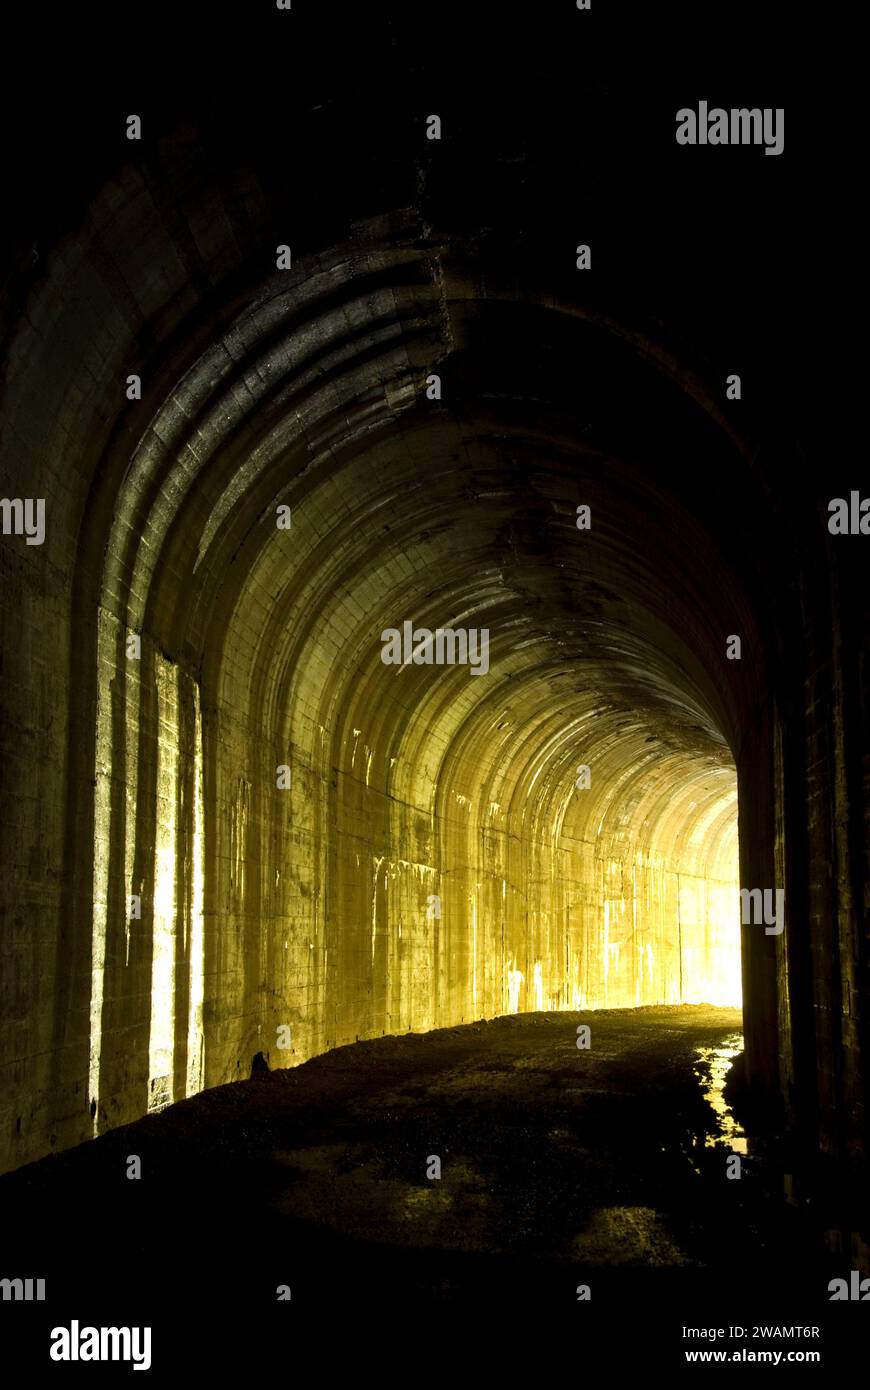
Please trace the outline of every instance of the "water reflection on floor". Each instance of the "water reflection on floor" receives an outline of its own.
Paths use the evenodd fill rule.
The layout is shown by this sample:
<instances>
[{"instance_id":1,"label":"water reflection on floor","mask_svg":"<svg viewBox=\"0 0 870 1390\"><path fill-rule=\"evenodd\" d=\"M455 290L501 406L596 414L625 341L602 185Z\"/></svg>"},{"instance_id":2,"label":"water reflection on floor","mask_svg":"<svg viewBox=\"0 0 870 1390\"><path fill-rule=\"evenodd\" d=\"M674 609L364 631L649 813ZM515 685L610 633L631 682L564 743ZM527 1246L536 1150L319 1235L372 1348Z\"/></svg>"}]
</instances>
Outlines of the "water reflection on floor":
<instances>
[{"instance_id":1,"label":"water reflection on floor","mask_svg":"<svg viewBox=\"0 0 870 1390\"><path fill-rule=\"evenodd\" d=\"M735 1057L743 1050L744 1042L742 1033L738 1032L722 1040L721 1044L715 1047L699 1046L694 1049L695 1060L693 1064L696 1073L704 1086L704 1098L712 1107L716 1115L719 1128L717 1133L705 1136L705 1146L712 1147L724 1144L734 1153L746 1155L748 1151L745 1132L737 1122L724 1097L724 1087L728 1072Z\"/></svg>"}]
</instances>

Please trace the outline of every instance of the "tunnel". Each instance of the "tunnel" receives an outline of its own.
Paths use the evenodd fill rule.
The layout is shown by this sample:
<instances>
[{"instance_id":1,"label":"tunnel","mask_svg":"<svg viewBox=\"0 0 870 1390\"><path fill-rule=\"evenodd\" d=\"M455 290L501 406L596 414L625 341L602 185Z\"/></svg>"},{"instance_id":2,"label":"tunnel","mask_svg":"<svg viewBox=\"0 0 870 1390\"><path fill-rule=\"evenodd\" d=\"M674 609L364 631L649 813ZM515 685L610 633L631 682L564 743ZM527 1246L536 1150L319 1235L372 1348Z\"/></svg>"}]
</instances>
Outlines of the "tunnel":
<instances>
[{"instance_id":1,"label":"tunnel","mask_svg":"<svg viewBox=\"0 0 870 1390\"><path fill-rule=\"evenodd\" d=\"M610 1010L664 1021L693 1006L730 1010L748 1119L783 1145L778 1201L812 1206L818 1241L848 1266L867 1271L866 571L860 538L831 532L828 502L860 487L852 455L826 448L823 390L808 390L803 353L822 316L782 257L814 156L692 164L689 192L671 132L673 97L636 86L613 107L609 81L575 54L585 80L562 88L540 64L524 80L451 89L397 21L388 49L368 52L383 82L309 54L287 92L131 96L87 115L46 105L15 174L25 191L4 234L2 495L44 500L44 542L3 529L3 1082L2 1169L11 1176L232 1084L303 1069L355 1045L542 1015L569 1040ZM755 890L779 915L747 915ZM667 137L638 113L667 111Z\"/></svg>"}]
</instances>

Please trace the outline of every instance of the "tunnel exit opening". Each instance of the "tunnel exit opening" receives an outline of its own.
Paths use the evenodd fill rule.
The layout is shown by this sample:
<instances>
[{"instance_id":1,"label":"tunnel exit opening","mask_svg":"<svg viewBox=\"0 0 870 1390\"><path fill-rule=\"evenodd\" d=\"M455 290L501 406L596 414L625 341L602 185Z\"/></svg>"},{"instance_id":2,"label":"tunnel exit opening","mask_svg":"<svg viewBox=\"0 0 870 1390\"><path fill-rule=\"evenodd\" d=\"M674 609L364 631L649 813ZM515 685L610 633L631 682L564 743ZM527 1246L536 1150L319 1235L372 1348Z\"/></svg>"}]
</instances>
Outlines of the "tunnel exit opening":
<instances>
[{"instance_id":1,"label":"tunnel exit opening","mask_svg":"<svg viewBox=\"0 0 870 1390\"><path fill-rule=\"evenodd\" d=\"M505 961L509 1013L549 1008L579 1010L690 1004L742 1007L742 983L736 770L729 756L720 751L703 757L662 751L650 734L604 727L590 757L597 773L559 803L549 850L531 844L525 852L530 863L552 856L552 874L531 877L535 892L528 902L528 937Z\"/></svg>"}]
</instances>

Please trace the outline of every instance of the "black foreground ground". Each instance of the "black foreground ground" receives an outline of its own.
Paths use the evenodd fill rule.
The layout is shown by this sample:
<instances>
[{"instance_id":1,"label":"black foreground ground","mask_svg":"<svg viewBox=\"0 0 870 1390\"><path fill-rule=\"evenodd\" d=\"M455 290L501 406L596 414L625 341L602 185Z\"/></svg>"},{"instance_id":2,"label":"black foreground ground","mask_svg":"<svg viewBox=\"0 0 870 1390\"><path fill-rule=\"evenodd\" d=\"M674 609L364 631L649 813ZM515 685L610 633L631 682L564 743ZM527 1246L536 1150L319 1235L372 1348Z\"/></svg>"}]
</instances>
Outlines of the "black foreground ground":
<instances>
[{"instance_id":1,"label":"black foreground ground","mask_svg":"<svg viewBox=\"0 0 870 1390\"><path fill-rule=\"evenodd\" d=\"M151 1307L199 1316L198 1309L260 1309L260 1319L365 1306L495 1303L506 1311L541 1303L571 1319L656 1312L678 1322L765 1322L827 1312L827 1268L804 1214L785 1204L775 1163L750 1151L738 1181L725 1177L735 1127L709 1103L711 1074L740 1046L741 1016L737 1010L686 1006L578 1014L527 1014L420 1035L390 1037L338 1049L299 1066L210 1091L92 1142L0 1179L5 1274L48 1275L52 1320L101 1319ZM590 1050L576 1048L579 1022L592 1028ZM141 1157L142 1180L127 1179L128 1155ZM432 1156L441 1158L441 1180L426 1178ZM290 1287L290 1304L278 1303L277 1287ZM577 1301L582 1284L590 1287L591 1302Z\"/></svg>"}]
</instances>

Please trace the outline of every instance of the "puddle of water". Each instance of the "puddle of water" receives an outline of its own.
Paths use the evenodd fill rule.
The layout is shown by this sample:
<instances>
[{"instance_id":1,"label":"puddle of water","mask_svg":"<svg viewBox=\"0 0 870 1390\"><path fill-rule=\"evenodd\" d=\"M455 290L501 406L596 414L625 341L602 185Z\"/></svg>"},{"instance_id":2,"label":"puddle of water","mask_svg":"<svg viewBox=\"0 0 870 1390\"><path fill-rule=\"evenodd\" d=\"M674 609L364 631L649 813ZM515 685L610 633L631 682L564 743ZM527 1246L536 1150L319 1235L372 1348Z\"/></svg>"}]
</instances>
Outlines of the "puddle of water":
<instances>
[{"instance_id":1,"label":"puddle of water","mask_svg":"<svg viewBox=\"0 0 870 1390\"><path fill-rule=\"evenodd\" d=\"M704 1096L716 1114L719 1128L719 1133L705 1136L705 1147L715 1147L723 1143L734 1153L746 1155L748 1151L746 1135L736 1120L724 1097L724 1087L727 1074L734 1059L743 1049L744 1043L742 1032L727 1036L717 1047L696 1047L695 1052L695 1071L705 1088Z\"/></svg>"}]
</instances>

